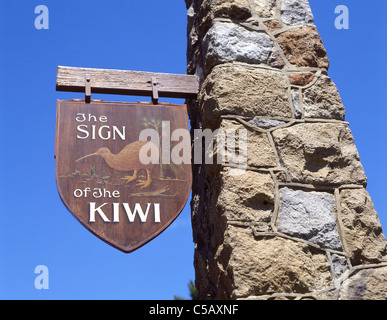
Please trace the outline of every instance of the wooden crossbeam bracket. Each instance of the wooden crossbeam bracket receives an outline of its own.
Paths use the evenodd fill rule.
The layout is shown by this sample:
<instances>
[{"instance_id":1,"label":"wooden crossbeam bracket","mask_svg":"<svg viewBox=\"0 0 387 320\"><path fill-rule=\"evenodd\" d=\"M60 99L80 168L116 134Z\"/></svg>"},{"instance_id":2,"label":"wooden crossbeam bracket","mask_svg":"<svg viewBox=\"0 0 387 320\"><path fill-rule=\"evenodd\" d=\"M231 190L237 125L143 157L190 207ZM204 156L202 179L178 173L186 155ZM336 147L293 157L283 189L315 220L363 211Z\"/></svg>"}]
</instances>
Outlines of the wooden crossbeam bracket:
<instances>
[{"instance_id":1,"label":"wooden crossbeam bracket","mask_svg":"<svg viewBox=\"0 0 387 320\"><path fill-rule=\"evenodd\" d=\"M180 98L197 98L199 89L199 85L197 77L193 75L172 74L145 72L123 70L105 69L81 68L58 66L56 86L56 91L77 92L86 92L86 86L90 84L90 96L91 94L91 81L92 83L92 93L144 96L152 97L152 100L158 100L159 97ZM90 81L85 81L87 75L90 77Z\"/></svg>"}]
</instances>

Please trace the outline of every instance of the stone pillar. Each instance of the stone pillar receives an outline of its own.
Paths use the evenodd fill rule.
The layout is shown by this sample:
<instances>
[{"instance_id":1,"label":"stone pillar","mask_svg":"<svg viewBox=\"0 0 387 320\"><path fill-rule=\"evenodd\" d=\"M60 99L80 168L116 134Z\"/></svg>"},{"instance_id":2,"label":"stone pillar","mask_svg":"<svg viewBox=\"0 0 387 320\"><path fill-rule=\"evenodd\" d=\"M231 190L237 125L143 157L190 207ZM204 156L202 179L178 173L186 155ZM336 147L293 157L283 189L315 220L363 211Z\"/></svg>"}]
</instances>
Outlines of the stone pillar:
<instances>
[{"instance_id":1,"label":"stone pillar","mask_svg":"<svg viewBox=\"0 0 387 320\"><path fill-rule=\"evenodd\" d=\"M365 188L367 181L349 126L345 119L345 110L336 86L327 74L329 62L324 46L314 24L308 0L186 0L188 11L188 74L195 74L200 78L201 90L197 101L188 101L192 129L247 129L247 170L239 175L231 174L231 164L194 164L194 180L191 206L195 252L196 285L200 299L387 299L387 243L371 199Z\"/></svg>"}]
</instances>

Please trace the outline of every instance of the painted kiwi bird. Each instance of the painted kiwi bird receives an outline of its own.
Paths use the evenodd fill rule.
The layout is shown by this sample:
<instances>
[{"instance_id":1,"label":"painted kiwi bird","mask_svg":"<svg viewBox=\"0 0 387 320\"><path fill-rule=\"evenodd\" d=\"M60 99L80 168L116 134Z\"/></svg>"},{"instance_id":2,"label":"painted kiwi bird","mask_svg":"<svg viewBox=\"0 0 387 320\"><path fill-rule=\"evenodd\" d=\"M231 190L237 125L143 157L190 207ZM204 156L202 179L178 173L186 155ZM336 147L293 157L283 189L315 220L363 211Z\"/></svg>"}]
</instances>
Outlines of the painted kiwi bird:
<instances>
[{"instance_id":1,"label":"painted kiwi bird","mask_svg":"<svg viewBox=\"0 0 387 320\"><path fill-rule=\"evenodd\" d=\"M77 162L91 156L101 156L106 162L109 166L115 170L127 172L134 171L133 176L126 176L122 179L128 183L137 179L140 170L146 170L147 178L146 180L139 180L136 186L140 186L141 189L146 188L150 186L152 182L151 176L153 164L158 163L159 151L156 145L148 141L136 141L126 146L116 155L112 154L108 148L101 148L96 152L85 156L75 161ZM149 144L146 150L153 149L150 163L144 165L140 160L140 151L148 142ZM154 155L157 155L157 159L154 159Z\"/></svg>"}]
</instances>

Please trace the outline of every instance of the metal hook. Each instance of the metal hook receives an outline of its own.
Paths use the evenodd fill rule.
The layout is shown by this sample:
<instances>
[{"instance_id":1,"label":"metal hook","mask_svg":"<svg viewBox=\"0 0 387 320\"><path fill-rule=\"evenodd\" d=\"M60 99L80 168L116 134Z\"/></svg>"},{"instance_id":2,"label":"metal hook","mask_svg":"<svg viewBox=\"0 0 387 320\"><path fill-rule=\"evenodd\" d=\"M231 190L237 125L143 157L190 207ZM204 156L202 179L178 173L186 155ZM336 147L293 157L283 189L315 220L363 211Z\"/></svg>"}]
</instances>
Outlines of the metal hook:
<instances>
[{"instance_id":1,"label":"metal hook","mask_svg":"<svg viewBox=\"0 0 387 320\"><path fill-rule=\"evenodd\" d=\"M91 79L90 74L86 74L85 79L85 101L86 103L90 103L91 101L91 85L90 81Z\"/></svg>"},{"instance_id":2,"label":"metal hook","mask_svg":"<svg viewBox=\"0 0 387 320\"><path fill-rule=\"evenodd\" d=\"M157 81L155 77L152 77L152 82L151 80L152 88L152 100L153 104L157 105L158 103L159 95L157 85Z\"/></svg>"}]
</instances>

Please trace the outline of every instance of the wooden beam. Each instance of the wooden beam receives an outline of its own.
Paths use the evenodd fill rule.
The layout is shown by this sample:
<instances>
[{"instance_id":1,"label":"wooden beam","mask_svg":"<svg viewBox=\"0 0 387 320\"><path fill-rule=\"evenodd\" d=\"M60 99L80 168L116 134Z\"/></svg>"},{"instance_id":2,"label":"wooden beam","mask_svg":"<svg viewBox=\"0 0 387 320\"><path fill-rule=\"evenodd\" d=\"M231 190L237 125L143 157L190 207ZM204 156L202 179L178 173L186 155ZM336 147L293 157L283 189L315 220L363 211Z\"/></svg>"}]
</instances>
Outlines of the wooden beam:
<instances>
[{"instance_id":1,"label":"wooden beam","mask_svg":"<svg viewBox=\"0 0 387 320\"><path fill-rule=\"evenodd\" d=\"M199 90L199 86L197 77L193 75L170 74L108 69L80 68L72 67L58 66L56 88L57 91L77 92L85 92L86 75L90 75L91 93L113 94L143 96L148 96L152 97L153 90L152 85L152 78L156 78L158 94L160 97L181 98L196 98Z\"/></svg>"}]
</instances>

